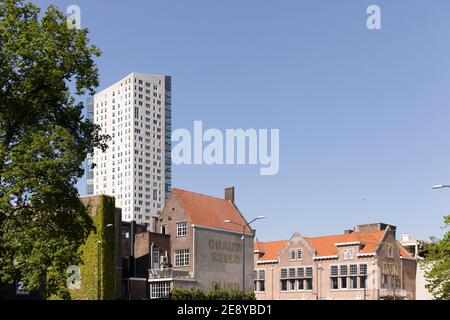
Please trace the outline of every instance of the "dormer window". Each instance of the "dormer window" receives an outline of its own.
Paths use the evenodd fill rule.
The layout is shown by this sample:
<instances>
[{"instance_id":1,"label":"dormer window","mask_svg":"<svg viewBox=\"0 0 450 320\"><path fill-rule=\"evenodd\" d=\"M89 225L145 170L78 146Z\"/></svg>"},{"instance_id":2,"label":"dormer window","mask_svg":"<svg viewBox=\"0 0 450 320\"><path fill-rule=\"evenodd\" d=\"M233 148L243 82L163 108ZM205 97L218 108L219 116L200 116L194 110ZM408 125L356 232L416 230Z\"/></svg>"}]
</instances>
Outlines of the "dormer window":
<instances>
[{"instance_id":1,"label":"dormer window","mask_svg":"<svg viewBox=\"0 0 450 320\"><path fill-rule=\"evenodd\" d=\"M346 260L351 260L355 259L353 257L354 250L352 249L344 249L343 252L343 259Z\"/></svg>"}]
</instances>

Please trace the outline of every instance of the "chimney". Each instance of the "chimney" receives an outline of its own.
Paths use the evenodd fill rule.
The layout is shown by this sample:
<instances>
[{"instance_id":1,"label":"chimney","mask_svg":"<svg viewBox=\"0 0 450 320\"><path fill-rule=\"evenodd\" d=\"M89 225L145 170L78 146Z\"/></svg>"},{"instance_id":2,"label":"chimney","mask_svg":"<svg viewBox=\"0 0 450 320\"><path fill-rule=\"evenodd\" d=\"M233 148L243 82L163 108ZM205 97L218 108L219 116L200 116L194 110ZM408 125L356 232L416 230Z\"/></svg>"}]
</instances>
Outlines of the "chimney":
<instances>
[{"instance_id":1,"label":"chimney","mask_svg":"<svg viewBox=\"0 0 450 320\"><path fill-rule=\"evenodd\" d=\"M235 201L235 189L234 187L230 187L230 188L225 189L225 200L230 200L234 205Z\"/></svg>"}]
</instances>

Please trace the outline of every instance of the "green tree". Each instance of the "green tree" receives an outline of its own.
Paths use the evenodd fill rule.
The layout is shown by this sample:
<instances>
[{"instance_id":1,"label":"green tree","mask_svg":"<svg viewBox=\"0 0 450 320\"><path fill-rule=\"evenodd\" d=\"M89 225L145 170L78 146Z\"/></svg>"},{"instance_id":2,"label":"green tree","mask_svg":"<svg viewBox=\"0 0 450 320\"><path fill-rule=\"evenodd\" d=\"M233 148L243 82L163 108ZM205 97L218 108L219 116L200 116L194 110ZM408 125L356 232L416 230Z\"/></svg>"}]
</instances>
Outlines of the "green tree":
<instances>
[{"instance_id":1,"label":"green tree","mask_svg":"<svg viewBox=\"0 0 450 320\"><path fill-rule=\"evenodd\" d=\"M433 238L431 243L427 245L426 250L425 259L423 263L426 269L426 277L429 283L427 286L428 289L437 300L450 300L450 232L448 228L450 225L450 216L445 216L445 225L444 229L448 230L442 239Z\"/></svg>"},{"instance_id":2,"label":"green tree","mask_svg":"<svg viewBox=\"0 0 450 320\"><path fill-rule=\"evenodd\" d=\"M76 99L88 93L92 94L98 85L98 71L93 58L100 56L100 51L89 43L88 30L68 28L66 18L55 6L49 6L41 16L41 10L33 4L19 0L0 0L0 282L9 283L14 280L23 280L28 291L39 288L41 275L46 274L46 296L56 295L65 298L69 297L66 286L66 270L68 266L78 264L80 260L78 249L93 229L92 222L85 208L79 200L75 182L85 174L82 165L87 154L98 148L105 149L107 137L100 134L98 128L83 117L83 103L77 103Z\"/></svg>"}]
</instances>

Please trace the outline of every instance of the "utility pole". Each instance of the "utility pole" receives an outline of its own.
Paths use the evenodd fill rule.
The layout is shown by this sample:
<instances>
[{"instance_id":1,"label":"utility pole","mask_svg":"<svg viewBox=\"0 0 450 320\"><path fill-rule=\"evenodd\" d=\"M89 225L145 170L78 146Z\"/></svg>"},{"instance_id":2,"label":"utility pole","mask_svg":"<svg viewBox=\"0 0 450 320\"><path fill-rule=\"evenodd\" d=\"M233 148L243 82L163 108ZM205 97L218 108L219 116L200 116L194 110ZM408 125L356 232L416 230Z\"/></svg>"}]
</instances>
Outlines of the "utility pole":
<instances>
[{"instance_id":1,"label":"utility pole","mask_svg":"<svg viewBox=\"0 0 450 320\"><path fill-rule=\"evenodd\" d=\"M225 220L224 222L228 224L234 224L241 227L242 229L242 246L243 250L242 259L243 263L242 268L242 290L244 294L245 292L245 246L246 234L245 232L248 227L253 223L258 220L261 220L267 218L264 216L260 216L245 224L244 225L231 220Z\"/></svg>"},{"instance_id":2,"label":"utility pole","mask_svg":"<svg viewBox=\"0 0 450 320\"><path fill-rule=\"evenodd\" d=\"M365 267L364 278L364 300L367 300L367 291L368 275L367 277L368 273L368 264L366 268Z\"/></svg>"}]
</instances>

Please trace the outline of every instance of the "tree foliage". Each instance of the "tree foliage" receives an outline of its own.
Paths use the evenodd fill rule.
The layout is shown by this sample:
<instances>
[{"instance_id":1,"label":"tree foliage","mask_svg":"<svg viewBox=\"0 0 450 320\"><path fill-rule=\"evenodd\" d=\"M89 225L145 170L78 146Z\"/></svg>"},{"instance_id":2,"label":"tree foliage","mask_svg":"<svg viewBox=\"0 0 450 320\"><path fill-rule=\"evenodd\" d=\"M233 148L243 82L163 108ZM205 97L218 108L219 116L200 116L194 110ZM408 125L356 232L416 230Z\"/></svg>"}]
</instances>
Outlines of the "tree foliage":
<instances>
[{"instance_id":1,"label":"tree foliage","mask_svg":"<svg viewBox=\"0 0 450 320\"><path fill-rule=\"evenodd\" d=\"M423 263L425 267L428 283L427 288L437 300L450 300L450 230L447 229L450 225L450 216L445 216L445 228L447 231L442 239L432 239L432 243L427 245L425 259Z\"/></svg>"},{"instance_id":2,"label":"tree foliage","mask_svg":"<svg viewBox=\"0 0 450 320\"><path fill-rule=\"evenodd\" d=\"M83 117L84 104L75 102L77 97L87 93L92 94L98 85L98 73L94 60L101 53L96 47L89 44L88 31L68 28L65 15L52 5L41 16L39 7L22 0L0 0L0 282L9 282L19 279L23 280L28 290L38 289L40 276L46 273L47 285L47 296L69 297L66 288L66 268L79 262L78 250L93 227L85 208L79 200L75 182L85 174L82 165L88 153L92 153L95 147L105 149L107 137L100 134L98 128ZM72 88L76 96L70 93Z\"/></svg>"}]
</instances>

